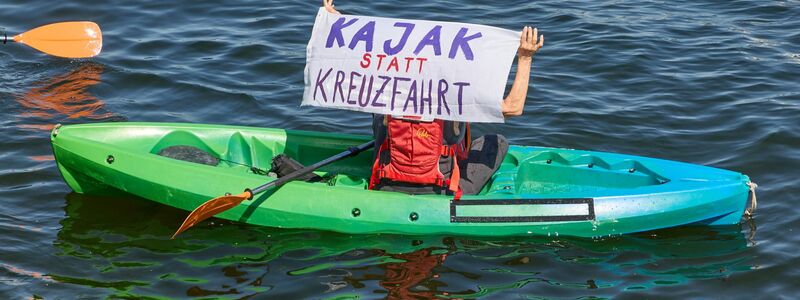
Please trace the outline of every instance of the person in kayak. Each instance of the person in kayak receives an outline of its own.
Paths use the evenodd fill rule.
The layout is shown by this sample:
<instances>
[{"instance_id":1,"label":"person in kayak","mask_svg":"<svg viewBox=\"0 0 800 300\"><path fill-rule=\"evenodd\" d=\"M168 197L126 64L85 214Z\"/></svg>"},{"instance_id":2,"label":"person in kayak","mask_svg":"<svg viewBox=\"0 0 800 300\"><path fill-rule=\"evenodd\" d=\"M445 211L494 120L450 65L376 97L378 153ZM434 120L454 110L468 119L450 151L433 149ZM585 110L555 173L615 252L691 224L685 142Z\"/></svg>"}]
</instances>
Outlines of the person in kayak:
<instances>
[{"instance_id":1,"label":"person in kayak","mask_svg":"<svg viewBox=\"0 0 800 300\"><path fill-rule=\"evenodd\" d=\"M469 124L462 122L437 120L427 121L412 117L400 117L374 114L372 125L376 148L369 189L388 191L394 191L415 194L438 194L453 193L457 198L464 194L471 195L479 192L499 167L508 150L509 144L506 138L499 134L484 135L471 142ZM518 66L514 81L507 97L501 102L504 118L513 117L522 115L528 89L533 55L543 46L544 36L538 34L538 29L525 26L521 32L517 58ZM333 0L323 0L323 5L329 13L340 14L334 7Z\"/></svg>"}]
</instances>

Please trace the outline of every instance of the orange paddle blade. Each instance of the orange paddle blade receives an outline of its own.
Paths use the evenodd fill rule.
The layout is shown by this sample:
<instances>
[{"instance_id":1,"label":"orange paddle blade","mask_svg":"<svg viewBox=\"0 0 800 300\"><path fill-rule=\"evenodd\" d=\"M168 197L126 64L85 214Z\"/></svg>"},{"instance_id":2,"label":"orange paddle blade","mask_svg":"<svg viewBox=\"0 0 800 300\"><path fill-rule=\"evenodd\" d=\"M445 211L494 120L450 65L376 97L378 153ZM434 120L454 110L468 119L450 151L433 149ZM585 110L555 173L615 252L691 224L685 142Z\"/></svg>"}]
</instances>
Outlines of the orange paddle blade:
<instances>
[{"instance_id":1,"label":"orange paddle blade","mask_svg":"<svg viewBox=\"0 0 800 300\"><path fill-rule=\"evenodd\" d=\"M64 22L51 24L42 26L20 34L13 37L13 41L25 44L45 53L55 56L70 58L81 58L92 57L100 53L102 46L102 34L100 28L96 23L85 21L78 21L76 22Z\"/></svg>"},{"instance_id":2,"label":"orange paddle blade","mask_svg":"<svg viewBox=\"0 0 800 300\"><path fill-rule=\"evenodd\" d=\"M236 206L245 200L251 198L252 194L248 191L243 192L243 193L236 195L221 196L208 201L199 206L190 213L177 231L173 235L170 239L173 239L180 233L188 229L194 225L221 212Z\"/></svg>"}]
</instances>

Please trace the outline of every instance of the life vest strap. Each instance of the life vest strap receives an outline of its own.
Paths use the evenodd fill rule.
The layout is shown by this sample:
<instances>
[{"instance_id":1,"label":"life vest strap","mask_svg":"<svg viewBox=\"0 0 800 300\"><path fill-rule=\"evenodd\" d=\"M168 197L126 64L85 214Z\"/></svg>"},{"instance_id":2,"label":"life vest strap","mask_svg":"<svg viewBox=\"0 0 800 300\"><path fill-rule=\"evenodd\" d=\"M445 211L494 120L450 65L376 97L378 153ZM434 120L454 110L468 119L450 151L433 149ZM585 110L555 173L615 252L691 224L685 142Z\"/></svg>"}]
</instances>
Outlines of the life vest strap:
<instances>
[{"instance_id":1,"label":"life vest strap","mask_svg":"<svg viewBox=\"0 0 800 300\"><path fill-rule=\"evenodd\" d=\"M445 157L450 156L454 152L452 147L448 145L443 145L441 148L440 155Z\"/></svg>"},{"instance_id":2,"label":"life vest strap","mask_svg":"<svg viewBox=\"0 0 800 300\"><path fill-rule=\"evenodd\" d=\"M377 149L376 158L374 161L372 168L372 172L369 183L368 189L373 190L378 183L379 183L381 178L384 178L385 174L382 167L380 163L380 159L382 152L388 149L388 138L383 141L383 142Z\"/></svg>"},{"instance_id":3,"label":"life vest strap","mask_svg":"<svg viewBox=\"0 0 800 300\"><path fill-rule=\"evenodd\" d=\"M459 185L460 181L460 168L458 164L458 161L455 155L453 155L453 167L451 172L451 176L449 180L449 185L448 189L454 193L454 200L459 200L461 197L462 191Z\"/></svg>"}]
</instances>

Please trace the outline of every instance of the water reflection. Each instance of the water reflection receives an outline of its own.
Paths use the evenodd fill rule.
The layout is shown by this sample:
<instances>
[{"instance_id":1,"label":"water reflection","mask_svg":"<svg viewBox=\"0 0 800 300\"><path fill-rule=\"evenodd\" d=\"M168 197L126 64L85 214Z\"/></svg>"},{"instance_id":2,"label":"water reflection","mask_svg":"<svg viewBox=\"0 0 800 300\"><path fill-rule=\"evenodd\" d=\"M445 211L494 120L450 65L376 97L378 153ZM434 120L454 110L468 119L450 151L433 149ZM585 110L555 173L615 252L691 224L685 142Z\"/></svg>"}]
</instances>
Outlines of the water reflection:
<instances>
[{"instance_id":1,"label":"water reflection","mask_svg":"<svg viewBox=\"0 0 800 300\"><path fill-rule=\"evenodd\" d=\"M380 279L379 283L388 293L388 299L432 298L443 293L438 291L439 285L431 281L439 277L439 275L435 270L435 268L442 265L447 257L447 253L435 254L435 249L422 249L410 253L400 254L389 254L391 257L403 261L395 263L388 263L382 266L384 270L383 278Z\"/></svg>"},{"instance_id":2,"label":"water reflection","mask_svg":"<svg viewBox=\"0 0 800 300\"><path fill-rule=\"evenodd\" d=\"M182 211L133 197L89 197L72 193L66 197L65 217L54 244L65 264L50 268L49 278L77 289L102 288L105 294L128 297L153 295L230 297L237 298L254 296L277 297L288 295L305 298L362 296L398 299L509 297L520 294L553 297L613 296L624 290L646 290L663 285L682 285L694 279L726 279L729 275L751 269L754 255L739 227L716 228L690 227L596 240L586 239L535 237L505 238L464 238L435 236L349 235L311 230L292 230L256 227L219 220L201 224L176 241L168 237L186 214ZM69 266L92 266L93 270L73 270Z\"/></svg>"},{"instance_id":3,"label":"water reflection","mask_svg":"<svg viewBox=\"0 0 800 300\"><path fill-rule=\"evenodd\" d=\"M24 108L21 116L27 123L20 124L18 127L45 130L49 130L62 119L77 119L82 118L92 120L100 120L113 117L112 113L106 112L104 102L89 92L89 88L101 82L101 75L104 70L104 66L96 63L87 63L79 66L68 73L50 78L43 81L34 83L30 89L15 100Z\"/></svg>"}]
</instances>

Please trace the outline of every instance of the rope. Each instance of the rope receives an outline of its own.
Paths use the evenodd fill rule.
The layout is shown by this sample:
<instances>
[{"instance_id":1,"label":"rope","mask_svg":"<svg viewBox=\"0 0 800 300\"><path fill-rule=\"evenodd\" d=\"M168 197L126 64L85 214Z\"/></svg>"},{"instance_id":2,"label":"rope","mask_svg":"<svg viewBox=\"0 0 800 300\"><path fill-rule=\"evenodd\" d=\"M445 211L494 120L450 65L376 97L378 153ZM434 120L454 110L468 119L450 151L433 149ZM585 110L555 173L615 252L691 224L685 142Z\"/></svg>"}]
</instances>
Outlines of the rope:
<instances>
[{"instance_id":1,"label":"rope","mask_svg":"<svg viewBox=\"0 0 800 300\"><path fill-rule=\"evenodd\" d=\"M216 158L222 161L242 166L249 167L251 172L258 175L268 175L268 171L249 165L233 161L228 160L221 158Z\"/></svg>"},{"instance_id":2,"label":"rope","mask_svg":"<svg viewBox=\"0 0 800 300\"><path fill-rule=\"evenodd\" d=\"M752 182L747 182L746 184L749 188L749 194L752 195L750 203L750 207L748 207L745 211L745 216L749 218L753 218L754 215L757 207L757 201L756 192L755 192L758 186L756 183Z\"/></svg>"}]
</instances>

